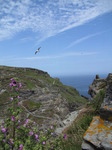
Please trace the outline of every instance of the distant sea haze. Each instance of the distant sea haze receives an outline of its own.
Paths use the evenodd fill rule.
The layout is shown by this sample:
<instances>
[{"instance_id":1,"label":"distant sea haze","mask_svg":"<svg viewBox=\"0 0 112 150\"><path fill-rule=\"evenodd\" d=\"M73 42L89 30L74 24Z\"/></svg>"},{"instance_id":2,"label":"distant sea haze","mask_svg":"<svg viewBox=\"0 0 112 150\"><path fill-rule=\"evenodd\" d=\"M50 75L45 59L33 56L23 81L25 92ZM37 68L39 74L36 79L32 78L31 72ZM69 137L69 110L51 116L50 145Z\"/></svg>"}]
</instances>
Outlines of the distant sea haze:
<instances>
[{"instance_id":1,"label":"distant sea haze","mask_svg":"<svg viewBox=\"0 0 112 150\"><path fill-rule=\"evenodd\" d=\"M86 96L86 97L90 98L90 94L89 96L88 92L90 84L92 84L93 80L95 79L95 75L81 75L77 76L60 76L59 78L60 80L63 84L71 86L75 88L79 91L80 95ZM106 78L108 76L105 74L101 74L103 75L99 75L101 79L102 78Z\"/></svg>"}]
</instances>

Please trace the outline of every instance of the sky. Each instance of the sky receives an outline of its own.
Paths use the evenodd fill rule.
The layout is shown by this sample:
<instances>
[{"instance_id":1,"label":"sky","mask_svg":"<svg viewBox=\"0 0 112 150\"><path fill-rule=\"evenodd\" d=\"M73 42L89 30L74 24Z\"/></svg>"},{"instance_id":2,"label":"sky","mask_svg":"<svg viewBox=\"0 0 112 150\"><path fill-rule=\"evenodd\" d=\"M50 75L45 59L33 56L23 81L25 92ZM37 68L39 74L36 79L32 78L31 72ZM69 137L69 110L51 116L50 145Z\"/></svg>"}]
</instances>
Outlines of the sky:
<instances>
[{"instance_id":1,"label":"sky","mask_svg":"<svg viewBox=\"0 0 112 150\"><path fill-rule=\"evenodd\" d=\"M48 72L52 76L67 76L97 74L107 74L112 72L112 0L0 0L0 65L22 67L29 67L39 69ZM41 47L40 51L35 55L35 51L39 48L37 47Z\"/></svg>"}]
</instances>

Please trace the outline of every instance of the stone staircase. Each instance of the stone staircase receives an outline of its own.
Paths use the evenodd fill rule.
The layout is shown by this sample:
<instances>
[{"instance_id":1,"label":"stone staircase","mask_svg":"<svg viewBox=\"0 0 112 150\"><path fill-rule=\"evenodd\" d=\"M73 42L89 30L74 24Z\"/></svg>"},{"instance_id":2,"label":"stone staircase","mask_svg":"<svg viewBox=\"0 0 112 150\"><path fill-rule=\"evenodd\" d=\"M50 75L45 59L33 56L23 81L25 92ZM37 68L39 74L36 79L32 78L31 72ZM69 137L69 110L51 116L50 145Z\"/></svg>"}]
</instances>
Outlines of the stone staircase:
<instances>
[{"instance_id":1,"label":"stone staircase","mask_svg":"<svg viewBox=\"0 0 112 150\"><path fill-rule=\"evenodd\" d=\"M84 139L82 145L82 150L112 150L112 74L109 74L107 78L107 82L106 91L105 97L100 109L100 116L95 116L92 121L89 127L85 133L83 139Z\"/></svg>"}]
</instances>

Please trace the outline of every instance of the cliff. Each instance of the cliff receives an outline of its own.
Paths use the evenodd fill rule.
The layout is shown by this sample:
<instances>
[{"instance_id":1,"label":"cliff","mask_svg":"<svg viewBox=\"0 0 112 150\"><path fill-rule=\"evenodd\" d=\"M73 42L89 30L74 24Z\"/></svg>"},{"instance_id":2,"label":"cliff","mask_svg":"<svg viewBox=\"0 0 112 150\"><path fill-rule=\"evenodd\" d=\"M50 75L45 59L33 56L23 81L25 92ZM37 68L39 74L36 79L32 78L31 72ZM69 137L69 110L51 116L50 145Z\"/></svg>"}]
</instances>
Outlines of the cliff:
<instances>
[{"instance_id":1,"label":"cliff","mask_svg":"<svg viewBox=\"0 0 112 150\"><path fill-rule=\"evenodd\" d=\"M96 77L93 81L93 82L89 87L88 94L90 94L93 99L100 91L105 89L107 85L107 79L100 79L99 75L96 75Z\"/></svg>"},{"instance_id":2,"label":"cliff","mask_svg":"<svg viewBox=\"0 0 112 150\"><path fill-rule=\"evenodd\" d=\"M85 133L83 137L82 149L85 150L98 150L96 149L105 150L112 150L112 74L109 74L107 78L106 79L102 79L96 78L90 86L89 92L93 98L97 96L97 92L98 93L102 90L106 91L105 92L105 96L101 105L99 115L94 117L89 127Z\"/></svg>"},{"instance_id":3,"label":"cliff","mask_svg":"<svg viewBox=\"0 0 112 150\"><path fill-rule=\"evenodd\" d=\"M80 96L78 91L74 88L67 86L63 85L59 80L60 79L50 77L50 75L46 72L40 70L29 68L20 68L12 67L0 66L0 120L2 120L5 116L9 115L7 113L8 107L10 107L10 100L9 83L11 78L15 77L19 79L19 82L20 80L22 84L22 88L20 91L20 103L23 110L23 117L26 118L30 118L34 120L38 125L40 129L43 129L52 124L56 124L57 127L61 127L64 126L63 120L67 118L68 114L76 110L81 106L85 104L86 103L86 99L85 99Z\"/></svg>"}]
</instances>

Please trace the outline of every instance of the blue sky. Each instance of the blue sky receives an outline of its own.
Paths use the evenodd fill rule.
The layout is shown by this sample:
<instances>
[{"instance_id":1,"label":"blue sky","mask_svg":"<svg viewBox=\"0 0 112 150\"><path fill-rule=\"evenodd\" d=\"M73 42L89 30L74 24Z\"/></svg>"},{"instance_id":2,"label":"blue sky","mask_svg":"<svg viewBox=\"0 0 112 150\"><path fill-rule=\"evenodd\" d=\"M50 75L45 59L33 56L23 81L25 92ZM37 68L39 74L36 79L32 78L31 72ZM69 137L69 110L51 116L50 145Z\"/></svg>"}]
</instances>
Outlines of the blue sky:
<instances>
[{"instance_id":1,"label":"blue sky","mask_svg":"<svg viewBox=\"0 0 112 150\"><path fill-rule=\"evenodd\" d=\"M112 72L112 0L0 0L0 65L14 66L21 67L30 67L40 69L48 72L51 76L68 75L73 75L96 74L106 74ZM40 52L35 55L35 51L41 46Z\"/></svg>"}]
</instances>

